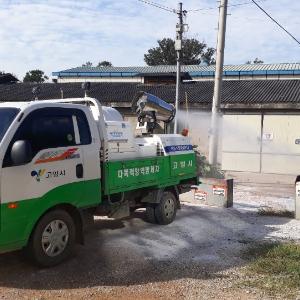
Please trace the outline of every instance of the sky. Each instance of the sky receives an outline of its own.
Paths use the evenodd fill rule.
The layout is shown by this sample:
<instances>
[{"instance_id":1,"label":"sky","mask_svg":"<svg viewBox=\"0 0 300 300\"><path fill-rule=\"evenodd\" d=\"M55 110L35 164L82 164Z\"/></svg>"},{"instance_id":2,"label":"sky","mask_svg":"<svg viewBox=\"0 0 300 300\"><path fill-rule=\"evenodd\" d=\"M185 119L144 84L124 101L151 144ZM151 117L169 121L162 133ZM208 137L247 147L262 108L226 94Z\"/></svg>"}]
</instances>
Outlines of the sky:
<instances>
[{"instance_id":1,"label":"sky","mask_svg":"<svg viewBox=\"0 0 300 300\"><path fill-rule=\"evenodd\" d=\"M174 38L177 15L148 5L135 0L6 0L0 0L0 70L15 74L22 80L27 70L40 69L50 76L52 71L59 71L79 66L88 61L96 65L99 61L106 60L111 61L114 66L140 66L145 65L143 58L148 49L157 45L157 40L166 37ZM248 0L229 0L229 5L245 3L239 6L229 6L228 11L225 56L225 64L242 64L257 57L267 63L300 62L300 46L280 29ZM182 0L184 9L188 10L205 9L197 12L190 11L187 15L185 22L189 25L189 30L185 35L190 38L196 38L206 43L211 47L216 47L218 20L218 2L214 0ZM265 9L300 40L300 0L257 0L261 6ZM176 8L178 1L172 0L156 0L156 2L167 7Z\"/></svg>"}]
</instances>

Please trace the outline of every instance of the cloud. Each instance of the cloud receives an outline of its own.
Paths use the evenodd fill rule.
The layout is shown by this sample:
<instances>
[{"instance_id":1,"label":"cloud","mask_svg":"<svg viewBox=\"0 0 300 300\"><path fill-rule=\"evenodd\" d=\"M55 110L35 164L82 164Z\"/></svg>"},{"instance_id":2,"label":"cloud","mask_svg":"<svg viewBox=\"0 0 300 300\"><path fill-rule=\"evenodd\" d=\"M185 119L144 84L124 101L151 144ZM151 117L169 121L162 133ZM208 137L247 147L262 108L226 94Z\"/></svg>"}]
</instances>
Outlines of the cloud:
<instances>
[{"instance_id":1,"label":"cloud","mask_svg":"<svg viewBox=\"0 0 300 300\"><path fill-rule=\"evenodd\" d=\"M148 49L156 44L156 40L165 37L174 37L177 19L176 15L133 0L50 0L46 1L38 0L2 0L0 4L0 17L1 21L0 32L0 70L12 72L22 78L27 70L38 68L44 70L48 75L52 72L77 66L87 61L91 61L95 64L102 60L109 60L116 66L143 65L143 55ZM226 43L225 62L229 64L239 64L258 57L267 62L290 62L299 61L299 46L283 32L282 32L253 5L245 5L229 8ZM189 13L187 19L190 29L187 36L203 40L210 46L216 46L218 9ZM296 13L300 8L300 1L284 0L273 1L269 0L261 3L267 10L293 33L298 34L299 21L293 22L298 19ZM216 2L209 0L185 0L183 5L187 9L192 9L216 6ZM155 0L163 5L171 7L177 7L177 1L172 0ZM241 3L241 0L231 0L230 4Z\"/></svg>"}]
</instances>

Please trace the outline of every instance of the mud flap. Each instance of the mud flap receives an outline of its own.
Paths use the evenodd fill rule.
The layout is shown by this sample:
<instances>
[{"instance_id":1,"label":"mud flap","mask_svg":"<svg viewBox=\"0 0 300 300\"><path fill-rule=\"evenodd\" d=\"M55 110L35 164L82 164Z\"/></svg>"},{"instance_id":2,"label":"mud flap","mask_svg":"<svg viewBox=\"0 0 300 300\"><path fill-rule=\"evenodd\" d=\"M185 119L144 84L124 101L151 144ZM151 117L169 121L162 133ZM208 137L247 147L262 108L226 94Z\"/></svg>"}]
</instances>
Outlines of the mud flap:
<instances>
[{"instance_id":1,"label":"mud flap","mask_svg":"<svg viewBox=\"0 0 300 300\"><path fill-rule=\"evenodd\" d=\"M127 201L121 203L117 203L111 206L111 210L108 216L109 218L120 219L125 218L130 216L130 211L129 202Z\"/></svg>"}]
</instances>

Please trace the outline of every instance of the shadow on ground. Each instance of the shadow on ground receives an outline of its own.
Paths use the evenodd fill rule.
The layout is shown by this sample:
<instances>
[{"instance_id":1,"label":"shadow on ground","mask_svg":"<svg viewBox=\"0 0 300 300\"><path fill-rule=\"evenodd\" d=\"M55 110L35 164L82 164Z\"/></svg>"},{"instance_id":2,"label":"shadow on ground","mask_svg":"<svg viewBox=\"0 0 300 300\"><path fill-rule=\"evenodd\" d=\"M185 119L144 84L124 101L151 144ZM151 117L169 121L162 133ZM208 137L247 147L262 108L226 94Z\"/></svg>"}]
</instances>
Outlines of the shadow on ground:
<instances>
[{"instance_id":1,"label":"shadow on ground","mask_svg":"<svg viewBox=\"0 0 300 300\"><path fill-rule=\"evenodd\" d=\"M241 213L233 209L224 209L182 205L183 209L178 212L177 218L173 224L166 226L153 225L144 222L144 211L138 211L130 218L122 221L108 220L97 220L94 229L88 233L85 246L78 246L74 257L66 263L51 269L39 269L29 264L20 253L11 253L0 256L0 286L22 289L66 289L83 288L97 286L124 286L166 281L187 278L210 279L222 276L218 272L231 268L244 265L245 261L241 256L242 252L253 243L264 240L272 231L276 230L275 225L280 225L290 221L289 219L260 216L254 213Z\"/></svg>"}]
</instances>

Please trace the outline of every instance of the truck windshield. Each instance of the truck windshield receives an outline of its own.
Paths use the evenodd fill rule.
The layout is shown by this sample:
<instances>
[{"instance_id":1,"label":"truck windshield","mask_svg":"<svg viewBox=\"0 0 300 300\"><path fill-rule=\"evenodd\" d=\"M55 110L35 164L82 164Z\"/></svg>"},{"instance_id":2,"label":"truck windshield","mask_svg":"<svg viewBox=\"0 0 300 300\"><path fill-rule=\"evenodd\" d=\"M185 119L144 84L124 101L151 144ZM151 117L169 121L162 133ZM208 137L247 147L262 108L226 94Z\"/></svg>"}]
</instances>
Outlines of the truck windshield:
<instances>
[{"instance_id":1,"label":"truck windshield","mask_svg":"<svg viewBox=\"0 0 300 300\"><path fill-rule=\"evenodd\" d=\"M11 124L18 113L19 111L19 109L13 108L0 108L0 142L1 142L7 130Z\"/></svg>"}]
</instances>

